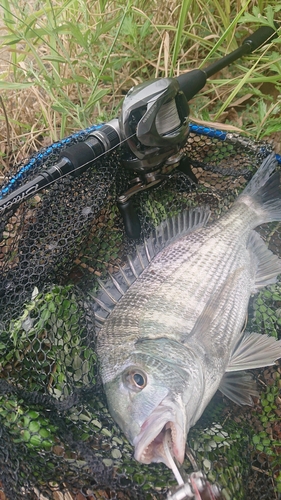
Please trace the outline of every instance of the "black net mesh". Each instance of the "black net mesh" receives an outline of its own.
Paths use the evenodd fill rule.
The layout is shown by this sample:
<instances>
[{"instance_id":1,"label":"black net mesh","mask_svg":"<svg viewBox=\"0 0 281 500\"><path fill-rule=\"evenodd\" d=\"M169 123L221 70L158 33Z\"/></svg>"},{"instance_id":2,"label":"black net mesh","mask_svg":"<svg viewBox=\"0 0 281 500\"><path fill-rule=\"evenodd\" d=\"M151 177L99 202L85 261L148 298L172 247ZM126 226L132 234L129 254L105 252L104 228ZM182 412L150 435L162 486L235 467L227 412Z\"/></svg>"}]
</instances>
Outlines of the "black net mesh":
<instances>
[{"instance_id":1,"label":"black net mesh","mask_svg":"<svg viewBox=\"0 0 281 500\"><path fill-rule=\"evenodd\" d=\"M91 295L106 270L113 271L135 244L126 237L116 202L116 197L127 188L130 175L121 165L119 151L114 151L97 162L94 167L75 179L63 178L1 218L0 269L0 323L1 327L0 348L0 499L65 499L166 499L169 488L172 492L176 484L172 472L162 464L142 465L134 461L132 448L108 413L99 374L95 350L94 320L91 306ZM281 415L280 382L281 366L255 371L261 396L252 407L239 407L218 393L188 436L189 453L180 471L185 479L196 468L202 469L210 483L220 485L222 499L279 499L281 494ZM255 144L238 136L225 141L194 133L188 139L186 151L192 162L194 172L199 182L195 187L183 172L177 172L159 186L136 195L134 201L141 221L142 235L146 235L162 220L188 207L209 204L214 219L227 209L270 149L266 144ZM281 284L277 283L257 294L250 303L248 329L266 333L281 338ZM262 228L262 234L275 254L281 255L280 224L273 223ZM23 176L21 182L25 182L42 169L56 161L58 152L54 147L47 160ZM215 498L207 488L202 498ZM85 139L83 134L67 143Z\"/></svg>"}]
</instances>

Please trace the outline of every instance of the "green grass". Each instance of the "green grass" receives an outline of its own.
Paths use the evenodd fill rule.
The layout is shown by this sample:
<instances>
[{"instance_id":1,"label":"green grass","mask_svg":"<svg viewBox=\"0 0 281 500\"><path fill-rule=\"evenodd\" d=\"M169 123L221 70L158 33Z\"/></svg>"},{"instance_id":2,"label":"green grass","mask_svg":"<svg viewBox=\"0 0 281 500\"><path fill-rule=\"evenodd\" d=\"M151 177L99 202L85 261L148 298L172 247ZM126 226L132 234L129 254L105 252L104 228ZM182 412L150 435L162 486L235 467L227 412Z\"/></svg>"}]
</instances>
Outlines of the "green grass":
<instances>
[{"instance_id":1,"label":"green grass","mask_svg":"<svg viewBox=\"0 0 281 500\"><path fill-rule=\"evenodd\" d=\"M45 0L29 3L22 0L2 0L0 8L2 21L0 43L0 88L2 98L0 104L0 157L20 158L48 141L53 142L75 130L81 129L99 121L105 121L119 114L123 96L131 86L150 78L165 76L174 76L191 69L205 66L236 48L247 35L262 24L273 25L273 20L279 20L281 7L273 0L257 1L243 0L175 0L162 2L160 9L158 1L134 0ZM251 133L256 139L280 132L281 57L280 37L271 44L225 69L210 80L203 91L191 102L191 115L197 119L224 122L230 121ZM236 122L228 112L233 106L238 115Z\"/></svg>"}]
</instances>

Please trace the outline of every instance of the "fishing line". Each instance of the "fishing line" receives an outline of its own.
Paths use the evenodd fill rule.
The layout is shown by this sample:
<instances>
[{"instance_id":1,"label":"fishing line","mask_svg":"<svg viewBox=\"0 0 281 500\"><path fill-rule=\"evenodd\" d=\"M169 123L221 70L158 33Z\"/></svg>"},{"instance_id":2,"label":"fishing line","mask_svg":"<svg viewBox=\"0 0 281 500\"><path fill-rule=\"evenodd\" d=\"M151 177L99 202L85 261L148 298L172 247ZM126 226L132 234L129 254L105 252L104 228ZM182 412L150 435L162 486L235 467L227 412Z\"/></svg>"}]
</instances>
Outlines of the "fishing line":
<instances>
[{"instance_id":1,"label":"fishing line","mask_svg":"<svg viewBox=\"0 0 281 500\"><path fill-rule=\"evenodd\" d=\"M185 484L176 464L171 454L169 444L170 444L170 440L168 434L166 430L163 442L163 447L165 454L165 458L167 458L169 466L174 474L177 481L180 486Z\"/></svg>"}]
</instances>

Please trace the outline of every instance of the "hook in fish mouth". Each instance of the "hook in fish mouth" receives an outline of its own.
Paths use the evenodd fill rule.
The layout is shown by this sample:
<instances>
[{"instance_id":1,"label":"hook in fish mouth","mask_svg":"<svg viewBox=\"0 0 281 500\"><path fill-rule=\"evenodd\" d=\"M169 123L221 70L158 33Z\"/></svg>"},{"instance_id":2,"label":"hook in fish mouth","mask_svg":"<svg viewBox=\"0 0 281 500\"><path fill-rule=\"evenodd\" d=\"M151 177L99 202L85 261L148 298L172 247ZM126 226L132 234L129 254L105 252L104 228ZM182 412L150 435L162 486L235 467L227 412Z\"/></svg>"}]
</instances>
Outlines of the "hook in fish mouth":
<instances>
[{"instance_id":1,"label":"hook in fish mouth","mask_svg":"<svg viewBox=\"0 0 281 500\"><path fill-rule=\"evenodd\" d=\"M168 406L162 402L151 414L142 425L140 433L134 439L133 444L135 447L135 457L139 462L147 464L154 462L164 462L169 468L173 468L171 461L173 456L180 464L183 463L185 454L186 434L187 434L185 420L183 413L176 405L170 402Z\"/></svg>"}]
</instances>

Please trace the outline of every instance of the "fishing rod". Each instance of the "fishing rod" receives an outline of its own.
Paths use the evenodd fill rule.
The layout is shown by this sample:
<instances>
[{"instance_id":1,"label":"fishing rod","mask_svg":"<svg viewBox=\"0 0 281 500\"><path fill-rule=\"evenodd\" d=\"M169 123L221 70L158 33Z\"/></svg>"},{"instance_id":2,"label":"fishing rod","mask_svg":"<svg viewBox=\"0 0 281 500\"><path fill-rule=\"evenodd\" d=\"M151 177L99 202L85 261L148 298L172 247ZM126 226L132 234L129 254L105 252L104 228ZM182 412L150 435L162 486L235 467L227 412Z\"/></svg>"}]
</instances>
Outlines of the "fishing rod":
<instances>
[{"instance_id":1,"label":"fishing rod","mask_svg":"<svg viewBox=\"0 0 281 500\"><path fill-rule=\"evenodd\" d=\"M168 177L173 169L177 168L196 181L190 167L188 158L182 155L181 151L187 139L190 129L188 120L189 114L188 102L205 86L207 79L239 58L252 52L277 36L277 32L272 27L262 26L243 41L242 45L232 52L203 69L194 69L175 78L161 78L145 82L132 88L124 98L120 117L94 129L84 141L71 145L61 152L57 163L39 173L35 178L9 193L0 200L0 215L15 210L23 200L27 200L54 182L68 175L76 177L92 166L98 158L122 145L121 158L124 166L138 175L131 183L129 189L118 197L117 203L123 218L126 231L129 237L136 238L140 235L140 223L132 202L132 196L136 193L154 186Z\"/></svg>"}]
</instances>

